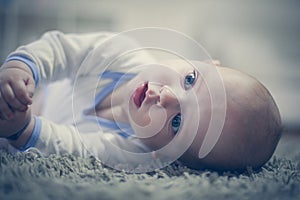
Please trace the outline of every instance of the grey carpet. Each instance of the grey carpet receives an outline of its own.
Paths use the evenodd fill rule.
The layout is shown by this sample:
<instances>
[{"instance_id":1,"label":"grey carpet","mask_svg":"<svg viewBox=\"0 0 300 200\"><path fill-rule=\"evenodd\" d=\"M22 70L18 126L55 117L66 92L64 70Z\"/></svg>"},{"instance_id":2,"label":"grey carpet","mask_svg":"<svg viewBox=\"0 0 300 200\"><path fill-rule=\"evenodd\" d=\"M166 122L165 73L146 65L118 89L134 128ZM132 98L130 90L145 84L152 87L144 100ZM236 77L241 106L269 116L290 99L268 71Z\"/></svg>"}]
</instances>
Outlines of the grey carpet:
<instances>
[{"instance_id":1,"label":"grey carpet","mask_svg":"<svg viewBox=\"0 0 300 200\"><path fill-rule=\"evenodd\" d=\"M47 158L43 157L36 151L32 151L25 153L14 155L9 154L1 149L0 154L0 200L13 199L56 199L129 199L127 200L154 199L174 200L177 199L205 199L209 200L214 199L300 199L300 154L299 137L291 136L285 136L282 139L273 157L260 171L254 172L250 169L246 172L242 174L226 173L219 174L211 171L196 171L175 164L151 173L141 174L129 174L122 172L118 172L102 166L100 162L92 157L85 159L75 157L71 155L53 155Z\"/></svg>"}]
</instances>

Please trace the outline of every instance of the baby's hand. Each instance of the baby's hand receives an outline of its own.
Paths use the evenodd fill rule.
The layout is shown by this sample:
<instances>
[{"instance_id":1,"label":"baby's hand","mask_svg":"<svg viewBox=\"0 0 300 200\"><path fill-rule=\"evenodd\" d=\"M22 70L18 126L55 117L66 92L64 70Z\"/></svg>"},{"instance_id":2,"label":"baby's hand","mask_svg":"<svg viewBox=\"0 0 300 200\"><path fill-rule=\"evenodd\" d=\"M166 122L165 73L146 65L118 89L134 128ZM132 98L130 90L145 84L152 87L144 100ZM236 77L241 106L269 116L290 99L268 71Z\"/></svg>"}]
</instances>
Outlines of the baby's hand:
<instances>
[{"instance_id":1,"label":"baby's hand","mask_svg":"<svg viewBox=\"0 0 300 200\"><path fill-rule=\"evenodd\" d=\"M14 118L14 111L24 112L27 110L29 105L32 104L32 99L34 92L35 87L35 83L31 71L25 63L18 61L14 60L6 63L1 66L0 71L0 119L8 120Z\"/></svg>"}]
</instances>

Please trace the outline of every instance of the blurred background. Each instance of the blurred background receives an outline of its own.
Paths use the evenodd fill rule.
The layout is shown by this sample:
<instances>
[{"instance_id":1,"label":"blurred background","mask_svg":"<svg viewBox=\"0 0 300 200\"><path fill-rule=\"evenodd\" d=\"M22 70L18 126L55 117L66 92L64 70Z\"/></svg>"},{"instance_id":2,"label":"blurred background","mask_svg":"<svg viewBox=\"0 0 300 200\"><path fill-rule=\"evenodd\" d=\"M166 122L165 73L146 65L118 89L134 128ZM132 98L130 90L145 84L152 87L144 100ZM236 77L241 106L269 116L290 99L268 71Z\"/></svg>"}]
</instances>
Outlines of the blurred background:
<instances>
[{"instance_id":1,"label":"blurred background","mask_svg":"<svg viewBox=\"0 0 300 200\"><path fill-rule=\"evenodd\" d=\"M69 0L0 0L0 62L4 61L7 54L22 44L26 44L38 38L46 31L55 29L65 32L115 31L117 32L140 27L150 26L171 28L184 33L188 35L204 46L213 58L220 60L223 65L238 68L258 78L270 91L278 104L282 117L285 130L293 131L300 130L300 65L300 1L294 0L250 0L246 1L236 0L166 0L162 1L158 0Z\"/></svg>"}]
</instances>

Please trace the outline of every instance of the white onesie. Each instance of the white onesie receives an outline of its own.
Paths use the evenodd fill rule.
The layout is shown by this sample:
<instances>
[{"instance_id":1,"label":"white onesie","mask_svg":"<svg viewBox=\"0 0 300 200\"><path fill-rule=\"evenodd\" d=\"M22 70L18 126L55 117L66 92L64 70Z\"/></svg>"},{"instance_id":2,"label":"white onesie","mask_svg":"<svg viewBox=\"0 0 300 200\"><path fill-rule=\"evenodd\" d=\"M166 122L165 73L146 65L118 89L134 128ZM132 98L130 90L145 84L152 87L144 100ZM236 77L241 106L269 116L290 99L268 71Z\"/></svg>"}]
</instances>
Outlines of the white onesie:
<instances>
[{"instance_id":1,"label":"white onesie","mask_svg":"<svg viewBox=\"0 0 300 200\"><path fill-rule=\"evenodd\" d=\"M41 39L25 46L22 46L8 56L8 60L19 60L25 62L30 68L33 73L35 81L37 86L52 83L48 88L43 110L42 117L35 117L35 125L33 133L31 137L25 146L19 150L24 151L30 148L36 148L46 155L53 154L71 153L78 156L87 156L92 154L97 157L105 163L109 162L111 165L121 163L135 162L118 151L114 151L119 148L136 153L149 151L149 149L138 140L127 134L131 132L131 127L127 124L121 124L122 130L112 121L90 115L85 114L86 109L93 109L97 103L104 99L106 95L110 94L116 85L120 85L134 77L135 73L127 71L137 66L153 62L152 57L145 52L132 52L136 44L128 38L121 37L111 33L66 34L56 31L46 33ZM0 146L5 147L11 151L17 151L4 139L0 139Z\"/></svg>"}]
</instances>

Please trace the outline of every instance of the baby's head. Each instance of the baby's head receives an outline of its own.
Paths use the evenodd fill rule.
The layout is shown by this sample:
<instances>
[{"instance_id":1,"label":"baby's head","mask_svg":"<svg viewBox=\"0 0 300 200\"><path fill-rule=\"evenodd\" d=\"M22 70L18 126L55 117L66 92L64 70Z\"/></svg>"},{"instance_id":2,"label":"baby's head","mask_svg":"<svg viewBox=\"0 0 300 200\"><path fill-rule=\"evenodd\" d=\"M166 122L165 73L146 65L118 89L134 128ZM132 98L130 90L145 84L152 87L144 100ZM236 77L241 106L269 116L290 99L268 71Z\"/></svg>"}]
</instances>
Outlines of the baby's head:
<instances>
[{"instance_id":1,"label":"baby's head","mask_svg":"<svg viewBox=\"0 0 300 200\"><path fill-rule=\"evenodd\" d=\"M131 114L133 121L139 125L133 127L136 133L140 132L143 135L148 137L141 137L142 142L153 150L159 149L171 142L176 136L179 141L184 141L192 137L192 143L185 151L178 160L191 168L199 169L203 169L207 168L217 170L243 170L248 166L258 168L268 161L272 155L277 145L281 135L281 121L278 109L272 97L266 88L256 79L242 72L229 68L217 67L218 73L212 73L216 70L211 70L214 66L203 63L204 62L193 61L191 65L184 61L173 60L163 63L170 68L170 72L166 69L153 69L150 71L145 71L138 75L134 83L148 83L147 88L144 87L146 97L138 108L132 107ZM225 110L226 112L224 124L216 143L207 155L203 158L199 158L199 151L207 132L212 116L213 112L218 113L222 106L212 104L212 97L211 93L217 86L217 81L221 79L226 93L215 94L214 98L221 98L221 94L226 97ZM199 110L200 121L196 123L199 125L195 134L190 133L189 124L193 124L195 119L188 117L193 115L193 109L189 108L192 104L190 94L193 89L196 94ZM146 128L139 131L139 126L146 126L152 119L160 129L150 136ZM193 78L194 69L199 72L196 79L187 89L185 84ZM186 119L181 119L178 117L183 109L189 109L191 113L185 113ZM162 116L160 110L162 106L166 111L166 120L161 120ZM151 84L152 78L156 84ZM172 74L172 70L177 72ZM162 125L159 123L165 121Z\"/></svg>"},{"instance_id":2,"label":"baby's head","mask_svg":"<svg viewBox=\"0 0 300 200\"><path fill-rule=\"evenodd\" d=\"M236 70L228 68L219 67L218 69L223 80L225 88L227 104L225 121L223 129L217 143L208 155L202 159L197 158L199 150L208 127L210 115L213 109L219 109L213 107L201 111L206 116L206 120L200 121L199 131L189 149L181 156L179 160L189 166L198 169L209 168L217 170L243 170L248 166L258 168L268 161L272 155L277 145L281 135L281 121L278 109L269 91L256 79L246 74Z\"/></svg>"}]
</instances>

